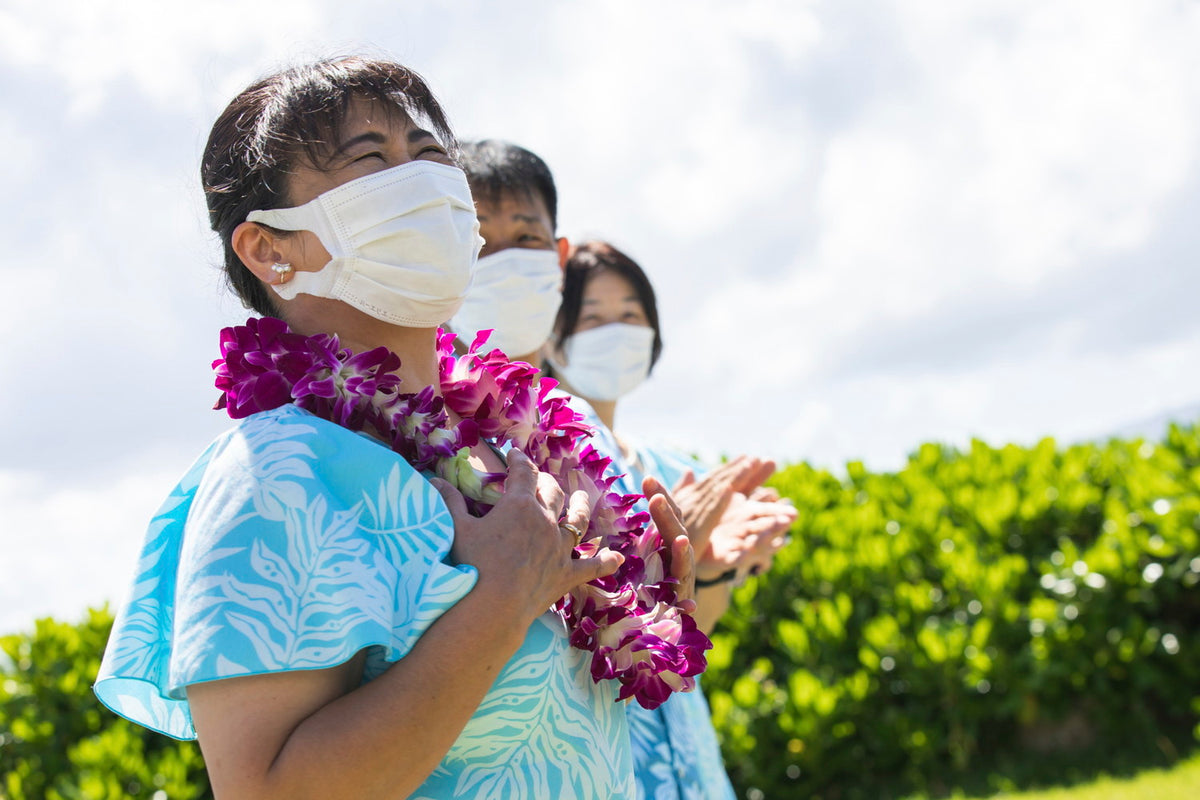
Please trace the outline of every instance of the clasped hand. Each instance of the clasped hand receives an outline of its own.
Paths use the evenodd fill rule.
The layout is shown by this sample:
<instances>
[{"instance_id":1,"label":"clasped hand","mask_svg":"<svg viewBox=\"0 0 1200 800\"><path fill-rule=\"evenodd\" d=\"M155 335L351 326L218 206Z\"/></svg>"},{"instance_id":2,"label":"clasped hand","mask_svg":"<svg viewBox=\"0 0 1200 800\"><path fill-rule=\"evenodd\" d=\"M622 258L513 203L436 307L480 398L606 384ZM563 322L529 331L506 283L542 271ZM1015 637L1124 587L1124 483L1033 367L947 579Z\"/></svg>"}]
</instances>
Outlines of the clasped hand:
<instances>
[{"instance_id":1,"label":"clasped hand","mask_svg":"<svg viewBox=\"0 0 1200 800\"><path fill-rule=\"evenodd\" d=\"M514 448L506 454L506 477L503 496L483 517L472 517L460 492L442 479L432 479L453 518L455 535L452 556L458 563L472 565L480 572L477 587L489 592L528 625L553 604L577 585L614 573L624 561L622 555L606 548L583 558L574 553L575 537L562 522L586 532L592 511L586 492L576 491L568 498L551 474L540 472L529 458ZM650 513L667 545L667 572L679 581L679 596L690 603L694 578L694 556L677 509L662 490L648 493Z\"/></svg>"},{"instance_id":2,"label":"clasped hand","mask_svg":"<svg viewBox=\"0 0 1200 800\"><path fill-rule=\"evenodd\" d=\"M697 552L696 571L702 579L713 580L733 570L739 578L768 569L775 554L785 543L788 531L798 516L792 504L780 500L777 492L761 485L776 469L773 461L742 455L716 468L697 480L689 470L673 491Z\"/></svg>"}]
</instances>

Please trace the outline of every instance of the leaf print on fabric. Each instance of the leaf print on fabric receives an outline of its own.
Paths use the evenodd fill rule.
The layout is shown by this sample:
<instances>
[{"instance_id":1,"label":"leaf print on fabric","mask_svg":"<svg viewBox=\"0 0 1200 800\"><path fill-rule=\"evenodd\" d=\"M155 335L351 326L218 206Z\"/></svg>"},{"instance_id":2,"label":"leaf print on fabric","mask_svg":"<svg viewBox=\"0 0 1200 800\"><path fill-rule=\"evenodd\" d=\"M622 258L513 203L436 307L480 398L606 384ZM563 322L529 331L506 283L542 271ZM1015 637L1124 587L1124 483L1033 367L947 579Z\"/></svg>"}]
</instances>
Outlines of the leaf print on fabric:
<instances>
[{"instance_id":1,"label":"leaf print on fabric","mask_svg":"<svg viewBox=\"0 0 1200 800\"><path fill-rule=\"evenodd\" d=\"M325 497L317 495L304 507L287 509L281 526L273 526L274 535L258 535L236 558L212 564L215 574L197 578L195 585L203 591L195 610L226 609L220 614L247 639L265 670L329 665L330 654L337 652L347 630L369 621L382 628L390 623L386 611L394 603L387 571L380 571L358 531L359 508L331 510ZM237 538L237 529L226 532L225 540Z\"/></svg>"},{"instance_id":2,"label":"leaf print on fabric","mask_svg":"<svg viewBox=\"0 0 1200 800\"><path fill-rule=\"evenodd\" d=\"M521 796L540 797L549 797L553 796L544 770L526 771L529 765L509 762L487 771L472 770L464 772L455 793L456 797L517 797ZM573 792L567 796L578 796Z\"/></svg>"},{"instance_id":3,"label":"leaf print on fabric","mask_svg":"<svg viewBox=\"0 0 1200 800\"><path fill-rule=\"evenodd\" d=\"M262 418L252 417L241 425L242 440L249 452L247 478L257 490L252 511L266 519L281 520L286 516L288 509L306 505L306 493L301 482L311 480L315 477L309 462L315 461L315 455L303 439L317 435L317 427L291 418L283 429L287 435L280 437L281 427L268 414ZM292 408L289 416L302 418L303 413Z\"/></svg>"},{"instance_id":4,"label":"leaf print on fabric","mask_svg":"<svg viewBox=\"0 0 1200 800\"><path fill-rule=\"evenodd\" d=\"M532 627L518 656L505 667L476 713L485 722L470 721L443 763L462 768L454 784L441 786L456 796L586 796L598 777L612 775L622 752L616 742L624 736L624 724L604 730L605 720L623 722L624 707L613 702L615 687L598 686L587 679L587 654L570 647L560 619L545 614ZM443 766L433 777L450 777ZM544 787L540 792L529 787Z\"/></svg>"},{"instance_id":5,"label":"leaf print on fabric","mask_svg":"<svg viewBox=\"0 0 1200 800\"><path fill-rule=\"evenodd\" d=\"M126 694L116 696L118 703L121 708L138 717L158 720L163 728L172 728L176 726L185 726L190 730L191 722L181 710L168 704L160 698L149 696L137 696Z\"/></svg>"},{"instance_id":6,"label":"leaf print on fabric","mask_svg":"<svg viewBox=\"0 0 1200 800\"><path fill-rule=\"evenodd\" d=\"M180 676L210 675L214 677L232 675L245 675L258 671L260 662L256 659L252 650L227 648L215 652L212 643L221 642L229 625L214 608L202 617L194 613L186 604L180 610L179 619L184 623L174 634L170 656L170 680L164 683L168 693L176 686L186 684L187 680L180 680ZM203 666L216 661L240 664L243 668L239 671L233 672L218 671L216 667L208 671Z\"/></svg>"},{"instance_id":7,"label":"leaf print on fabric","mask_svg":"<svg viewBox=\"0 0 1200 800\"><path fill-rule=\"evenodd\" d=\"M373 677L407 653L430 624L471 590L477 573L471 567L453 567L440 561L450 548L452 530L447 512L430 498L431 487L392 450L290 406L247 419L215 442L178 486L149 528L130 601L121 609L96 686L97 696L117 713L175 738L194 738L184 687L192 683L243 675L333 666L365 649ZM368 499L392 518L375 514L398 532L364 532L359 523L376 524L366 510ZM378 500L391 494L392 511ZM406 562L399 552L422 556Z\"/></svg>"},{"instance_id":8,"label":"leaf print on fabric","mask_svg":"<svg viewBox=\"0 0 1200 800\"><path fill-rule=\"evenodd\" d=\"M174 609L174 585L163 585L160 575L164 568L169 569L178 563L178 538L182 520L190 506L194 491L208 461L206 451L172 490L149 526L137 567L130 602L122 609L113 627L122 634L114 638L121 646L107 649L100 674L131 671L145 674L152 682L166 677L169 643L161 636L161 630L170 630Z\"/></svg>"},{"instance_id":9,"label":"leaf print on fabric","mask_svg":"<svg viewBox=\"0 0 1200 800\"><path fill-rule=\"evenodd\" d=\"M200 552L192 556L190 563L192 571L200 572L210 568L212 564L222 561L231 557L235 557L246 549L245 547L215 547L208 550Z\"/></svg>"},{"instance_id":10,"label":"leaf print on fabric","mask_svg":"<svg viewBox=\"0 0 1200 800\"><path fill-rule=\"evenodd\" d=\"M669 702L652 711L640 708L628 709L630 731L640 795L650 800L681 800L673 768L672 744L666 730L663 709Z\"/></svg>"},{"instance_id":11,"label":"leaf print on fabric","mask_svg":"<svg viewBox=\"0 0 1200 800\"><path fill-rule=\"evenodd\" d=\"M164 656L167 649L158 633L163 622L170 620L170 609L151 595L136 604L126 607L122 622L123 646L114 651L111 661L113 670L142 672L155 681L161 677L166 663Z\"/></svg>"},{"instance_id":12,"label":"leaf print on fabric","mask_svg":"<svg viewBox=\"0 0 1200 800\"><path fill-rule=\"evenodd\" d=\"M243 635L253 649L258 660L257 668L250 671L256 672L260 669L277 670L285 664L288 651L287 642L280 640L276 633L262 617L243 613L229 611L224 616L224 622Z\"/></svg>"},{"instance_id":13,"label":"leaf print on fabric","mask_svg":"<svg viewBox=\"0 0 1200 800\"><path fill-rule=\"evenodd\" d=\"M244 665L233 661L220 653L217 657L216 663L219 674L228 675L240 675L247 674L250 670Z\"/></svg>"},{"instance_id":14,"label":"leaf print on fabric","mask_svg":"<svg viewBox=\"0 0 1200 800\"><path fill-rule=\"evenodd\" d=\"M435 563L433 573L419 587L419 596L415 594L405 608L410 615L396 632L393 642L397 658L407 654L421 634L448 608L455 604L474 587L478 574L474 567L467 566L451 567Z\"/></svg>"},{"instance_id":15,"label":"leaf print on fabric","mask_svg":"<svg viewBox=\"0 0 1200 800\"><path fill-rule=\"evenodd\" d=\"M444 554L435 547L446 543L431 540L428 534L432 531L440 532L446 540L452 540L453 521L441 497L429 482L410 470L408 480L403 480L401 467L397 463L380 483L374 498L364 491L363 500L365 511L361 526L365 533L397 537L400 553L405 559L420 558L427 561L439 560Z\"/></svg>"}]
</instances>

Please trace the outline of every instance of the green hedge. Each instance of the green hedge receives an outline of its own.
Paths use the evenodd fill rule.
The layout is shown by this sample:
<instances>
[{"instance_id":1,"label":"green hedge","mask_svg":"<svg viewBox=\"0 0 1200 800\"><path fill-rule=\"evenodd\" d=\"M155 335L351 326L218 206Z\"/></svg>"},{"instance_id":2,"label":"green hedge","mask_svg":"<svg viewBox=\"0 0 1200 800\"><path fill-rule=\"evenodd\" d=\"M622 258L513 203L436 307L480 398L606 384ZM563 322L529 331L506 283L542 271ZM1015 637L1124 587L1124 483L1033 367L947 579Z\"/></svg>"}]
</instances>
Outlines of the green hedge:
<instances>
[{"instance_id":1,"label":"green hedge","mask_svg":"<svg viewBox=\"0 0 1200 800\"><path fill-rule=\"evenodd\" d=\"M802 464L780 471L772 483L801 510L793 538L769 574L739 589L717 635L705 684L732 777L742 797L885 798L915 794L944 795L953 790L988 791L1082 777L1092 771L1171 762L1193 746L1200 712L1200 590L1200 430L1172 428L1164 443L1113 442L1058 448L1049 438L1032 447L992 448L976 440L967 451L924 445L898 473L872 473L852 462L844 480Z\"/></svg>"},{"instance_id":2,"label":"green hedge","mask_svg":"<svg viewBox=\"0 0 1200 800\"><path fill-rule=\"evenodd\" d=\"M1032 448L973 446L966 453L927 444L897 473L872 473L852 463L844 479L802 464L782 471L773 482L802 512L792 540L769 574L739 589L717 633L705 685L733 779L742 797L843 800L1000 789L1080 778L1093 770L1168 764L1195 745L1200 704L1200 534L1200 429L1173 429L1163 444L1113 442L1058 449L1050 439ZM103 609L76 625L40 619L33 633L0 637L0 798L210 798L198 749L131 725L100 706L90 690L112 619Z\"/></svg>"},{"instance_id":3,"label":"green hedge","mask_svg":"<svg viewBox=\"0 0 1200 800\"><path fill-rule=\"evenodd\" d=\"M212 797L197 745L178 742L125 721L103 707L90 691L112 623L112 616L105 609L89 611L87 618L78 625L39 619L32 634L0 635L0 797L18 800L124 800L131 797L152 800L189 800Z\"/></svg>"}]
</instances>

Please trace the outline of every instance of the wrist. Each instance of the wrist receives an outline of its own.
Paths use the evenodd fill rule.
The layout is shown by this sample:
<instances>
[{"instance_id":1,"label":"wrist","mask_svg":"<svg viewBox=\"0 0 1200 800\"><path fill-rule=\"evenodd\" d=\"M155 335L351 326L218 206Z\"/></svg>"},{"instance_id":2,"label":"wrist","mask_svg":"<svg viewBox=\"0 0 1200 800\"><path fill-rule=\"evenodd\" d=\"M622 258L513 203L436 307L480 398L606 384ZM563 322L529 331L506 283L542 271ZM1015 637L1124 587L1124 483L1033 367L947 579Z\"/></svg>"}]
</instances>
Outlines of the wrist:
<instances>
[{"instance_id":1,"label":"wrist","mask_svg":"<svg viewBox=\"0 0 1200 800\"><path fill-rule=\"evenodd\" d=\"M547 611L548 607L534 609L530 607L529 598L526 594L516 591L511 581L487 580L481 572L474 588L460 603L468 600L479 609L478 613L480 620L486 620L485 628L487 637L495 641L498 646L515 652L525 639L529 627L538 616Z\"/></svg>"},{"instance_id":2,"label":"wrist","mask_svg":"<svg viewBox=\"0 0 1200 800\"><path fill-rule=\"evenodd\" d=\"M731 585L737 576L737 567L730 567L730 568L714 576L710 576L702 577L698 574L695 580L696 589L711 588L723 585Z\"/></svg>"}]
</instances>

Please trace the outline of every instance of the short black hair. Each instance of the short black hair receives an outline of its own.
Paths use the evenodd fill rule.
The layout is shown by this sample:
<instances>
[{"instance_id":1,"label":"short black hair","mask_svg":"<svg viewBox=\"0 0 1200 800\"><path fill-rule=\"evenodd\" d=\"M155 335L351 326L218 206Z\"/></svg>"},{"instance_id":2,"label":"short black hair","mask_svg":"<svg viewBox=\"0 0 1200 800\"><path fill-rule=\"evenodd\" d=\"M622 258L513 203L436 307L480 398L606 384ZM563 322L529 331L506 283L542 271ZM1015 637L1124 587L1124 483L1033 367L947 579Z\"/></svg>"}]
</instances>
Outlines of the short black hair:
<instances>
[{"instance_id":1,"label":"short black hair","mask_svg":"<svg viewBox=\"0 0 1200 800\"><path fill-rule=\"evenodd\" d=\"M461 166L466 173L473 194L489 203L498 204L504 194L519 193L529 197L541 197L549 214L553 233L557 228L557 192L552 174L544 161L531 151L509 142L494 138L460 143Z\"/></svg>"},{"instance_id":2,"label":"short black hair","mask_svg":"<svg viewBox=\"0 0 1200 800\"><path fill-rule=\"evenodd\" d=\"M353 99L363 97L402 112L415 121L429 126L451 155L455 156L455 139L445 114L425 81L414 71L392 61L355 56L322 60L293 67L257 81L235 97L213 125L202 159L201 176L212 229L218 233L223 244L226 279L245 305L264 315L276 314L270 294L233 251L232 234L252 210L273 209L288 205L286 194L287 177L296 163L306 160L317 166L327 155Z\"/></svg>"},{"instance_id":3,"label":"short black hair","mask_svg":"<svg viewBox=\"0 0 1200 800\"><path fill-rule=\"evenodd\" d=\"M654 332L651 360L651 370L661 355L663 344L654 290L644 270L628 256L609 243L592 240L573 247L564 268L563 296L551 342L555 348L561 348L565 341L575 332L581 315L583 298L587 284L600 273L612 272L624 278L631 284L645 313L647 322Z\"/></svg>"}]
</instances>

